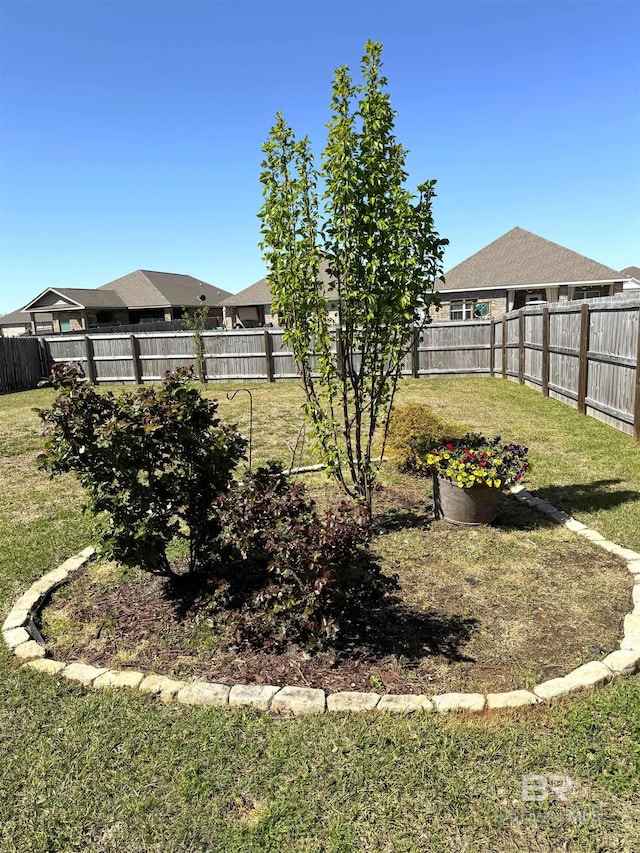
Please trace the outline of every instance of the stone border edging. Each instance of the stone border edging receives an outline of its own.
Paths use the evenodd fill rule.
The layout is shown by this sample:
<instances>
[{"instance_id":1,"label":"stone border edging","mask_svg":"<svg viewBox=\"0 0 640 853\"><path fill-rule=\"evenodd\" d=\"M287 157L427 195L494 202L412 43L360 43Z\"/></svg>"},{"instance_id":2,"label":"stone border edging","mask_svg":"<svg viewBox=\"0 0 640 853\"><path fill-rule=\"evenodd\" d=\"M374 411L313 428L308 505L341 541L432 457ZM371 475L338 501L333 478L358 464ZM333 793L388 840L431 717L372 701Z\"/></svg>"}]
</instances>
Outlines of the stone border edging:
<instances>
[{"instance_id":1,"label":"stone border edging","mask_svg":"<svg viewBox=\"0 0 640 853\"><path fill-rule=\"evenodd\" d=\"M46 648L31 635L30 625L51 592L92 559L96 549L88 547L39 579L15 602L2 627L4 641L24 666L52 675L59 675L89 687L114 689L125 687L156 696L164 703L175 701L183 704L256 709L282 715L316 715L328 712L353 712L373 711L406 714L421 711L473 711L523 707L551 702L557 698L587 688L596 688L619 677L633 674L640 670L640 554L607 540L600 534L543 500L532 495L520 485L510 490L516 498L596 545L626 560L628 569L635 579L632 591L633 610L624 616L624 635L619 648L600 661L587 662L566 675L537 684L532 691L522 689L498 693L448 693L435 696L348 691L326 694L323 689L259 684L242 684L230 685L200 681L185 682L164 676L133 671L116 671L76 662L68 664L48 658Z\"/></svg>"}]
</instances>

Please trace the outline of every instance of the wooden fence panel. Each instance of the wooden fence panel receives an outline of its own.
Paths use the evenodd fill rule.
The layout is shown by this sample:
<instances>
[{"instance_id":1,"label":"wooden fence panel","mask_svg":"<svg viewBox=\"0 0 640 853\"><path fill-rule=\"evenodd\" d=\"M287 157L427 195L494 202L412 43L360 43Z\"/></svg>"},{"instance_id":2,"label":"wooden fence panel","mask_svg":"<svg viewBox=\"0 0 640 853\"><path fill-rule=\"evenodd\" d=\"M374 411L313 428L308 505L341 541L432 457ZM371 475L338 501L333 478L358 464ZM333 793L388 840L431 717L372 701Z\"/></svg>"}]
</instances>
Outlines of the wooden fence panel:
<instances>
[{"instance_id":1,"label":"wooden fence panel","mask_svg":"<svg viewBox=\"0 0 640 853\"><path fill-rule=\"evenodd\" d=\"M266 381L270 378L266 360L268 354L265 345L265 335L263 329L222 332L209 332L204 335L206 358L206 374L208 379L220 381ZM187 344L192 347L192 341Z\"/></svg>"},{"instance_id":2,"label":"wooden fence panel","mask_svg":"<svg viewBox=\"0 0 640 853\"><path fill-rule=\"evenodd\" d=\"M143 382L148 381L158 381L168 371L172 371L180 367L184 367L195 364L196 360L194 346L193 335L188 332L153 334L136 336L139 342L140 350L141 377ZM203 334L205 353L207 350L207 335Z\"/></svg>"},{"instance_id":3,"label":"wooden fence panel","mask_svg":"<svg viewBox=\"0 0 640 853\"><path fill-rule=\"evenodd\" d=\"M637 371L637 343L640 332L640 307L632 310L620 304L599 308L593 302L590 307L589 368L587 380L586 413L629 434L633 434Z\"/></svg>"},{"instance_id":4,"label":"wooden fence panel","mask_svg":"<svg viewBox=\"0 0 640 853\"><path fill-rule=\"evenodd\" d=\"M490 321L464 321L429 325L422 334L422 340L417 349L418 355L418 376L439 375L459 375L490 374L491 348L490 344L491 326Z\"/></svg>"},{"instance_id":5,"label":"wooden fence panel","mask_svg":"<svg viewBox=\"0 0 640 853\"><path fill-rule=\"evenodd\" d=\"M105 382L133 381L135 377L132 362L131 339L129 334L93 335L86 336L91 344L94 374L96 383Z\"/></svg>"},{"instance_id":6,"label":"wooden fence panel","mask_svg":"<svg viewBox=\"0 0 640 853\"><path fill-rule=\"evenodd\" d=\"M591 319L590 344L590 354L595 353L602 355L626 358L635 362L636 354L636 343L635 334L637 330L639 308L627 307L623 304L609 305L601 308L591 303L590 307Z\"/></svg>"},{"instance_id":7,"label":"wooden fence panel","mask_svg":"<svg viewBox=\"0 0 640 853\"><path fill-rule=\"evenodd\" d=\"M580 304L570 303L550 306L549 325L549 396L577 409L579 371L581 308Z\"/></svg>"},{"instance_id":8,"label":"wooden fence panel","mask_svg":"<svg viewBox=\"0 0 640 853\"><path fill-rule=\"evenodd\" d=\"M534 314L529 308L524 314L524 373L523 377L525 384L538 388L542 386L543 370L543 314L536 309Z\"/></svg>"},{"instance_id":9,"label":"wooden fence panel","mask_svg":"<svg viewBox=\"0 0 640 853\"><path fill-rule=\"evenodd\" d=\"M538 349L534 349L529 347L525 347L524 379L526 384L536 388L541 388L542 384L542 375L543 367L542 348Z\"/></svg>"},{"instance_id":10,"label":"wooden fence panel","mask_svg":"<svg viewBox=\"0 0 640 853\"><path fill-rule=\"evenodd\" d=\"M501 317L495 321L495 335L493 355L494 373L495 376L501 378L502 376L502 345L504 324Z\"/></svg>"},{"instance_id":11,"label":"wooden fence panel","mask_svg":"<svg viewBox=\"0 0 640 853\"><path fill-rule=\"evenodd\" d=\"M84 345L82 336L69 337L65 336L61 336L56 338L45 338L52 361L79 361L81 362L85 360Z\"/></svg>"},{"instance_id":12,"label":"wooden fence panel","mask_svg":"<svg viewBox=\"0 0 640 853\"><path fill-rule=\"evenodd\" d=\"M38 338L0 338L0 392L11 392L31 389L36 387L38 383L48 372L48 366L43 361L43 352Z\"/></svg>"}]
</instances>

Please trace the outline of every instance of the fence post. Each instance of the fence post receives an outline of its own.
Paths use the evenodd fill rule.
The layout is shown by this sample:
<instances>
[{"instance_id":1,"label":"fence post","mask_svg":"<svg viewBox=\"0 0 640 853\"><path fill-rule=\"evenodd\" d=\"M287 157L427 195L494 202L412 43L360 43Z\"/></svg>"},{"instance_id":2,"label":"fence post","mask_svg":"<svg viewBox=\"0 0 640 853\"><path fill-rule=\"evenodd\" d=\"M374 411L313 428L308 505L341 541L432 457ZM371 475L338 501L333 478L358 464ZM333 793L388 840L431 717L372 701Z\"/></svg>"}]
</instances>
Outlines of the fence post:
<instances>
[{"instance_id":1,"label":"fence post","mask_svg":"<svg viewBox=\"0 0 640 853\"><path fill-rule=\"evenodd\" d=\"M640 308L638 308L638 339L637 344L636 367L635 399L634 410L634 415L633 436L636 442L640 442Z\"/></svg>"},{"instance_id":2,"label":"fence post","mask_svg":"<svg viewBox=\"0 0 640 853\"><path fill-rule=\"evenodd\" d=\"M41 373L42 377L47 377L51 371L51 360L48 344L43 337L38 337L39 350L39 354Z\"/></svg>"},{"instance_id":3,"label":"fence post","mask_svg":"<svg viewBox=\"0 0 640 853\"><path fill-rule=\"evenodd\" d=\"M520 309L518 319L518 356L518 378L519 384L524 385L525 359L525 350L524 346L525 342L525 320L524 309Z\"/></svg>"},{"instance_id":4,"label":"fence post","mask_svg":"<svg viewBox=\"0 0 640 853\"><path fill-rule=\"evenodd\" d=\"M419 354L420 334L420 330L414 327L411 352L411 372L412 378L418 378L419 374Z\"/></svg>"},{"instance_id":5,"label":"fence post","mask_svg":"<svg viewBox=\"0 0 640 853\"><path fill-rule=\"evenodd\" d=\"M130 343L132 359L132 365L133 377L136 383L137 384L141 384L142 380L141 367L139 355L139 343L135 333L130 333Z\"/></svg>"},{"instance_id":6,"label":"fence post","mask_svg":"<svg viewBox=\"0 0 640 853\"><path fill-rule=\"evenodd\" d=\"M84 338L84 346L87 369L86 370L86 376L91 384L96 384L96 376L95 365L93 355L93 344L89 336L85 335Z\"/></svg>"},{"instance_id":7,"label":"fence post","mask_svg":"<svg viewBox=\"0 0 640 853\"><path fill-rule=\"evenodd\" d=\"M492 318L490 321L490 339L489 343L490 349L490 361L489 359L490 376L493 378L495 375L494 357L495 349L495 320Z\"/></svg>"},{"instance_id":8,"label":"fence post","mask_svg":"<svg viewBox=\"0 0 640 853\"><path fill-rule=\"evenodd\" d=\"M272 352L272 339L268 329L264 329L264 339L265 361L267 378L270 383L274 383L274 368Z\"/></svg>"},{"instance_id":9,"label":"fence post","mask_svg":"<svg viewBox=\"0 0 640 853\"><path fill-rule=\"evenodd\" d=\"M589 318L590 309L588 303L584 303L581 307L580 342L579 349L578 399L578 411L582 414L586 414L586 402L587 390L588 368L589 328L590 323Z\"/></svg>"},{"instance_id":10,"label":"fence post","mask_svg":"<svg viewBox=\"0 0 640 853\"><path fill-rule=\"evenodd\" d=\"M544 305L542 311L542 374L541 378L542 384L542 394L549 397L550 351L549 353L550 337L550 317L548 305Z\"/></svg>"},{"instance_id":11,"label":"fence post","mask_svg":"<svg viewBox=\"0 0 640 853\"><path fill-rule=\"evenodd\" d=\"M501 352L502 360L502 379L506 381L507 375L507 351L506 347L507 341L507 332L508 328L506 315L503 315L502 320L502 354Z\"/></svg>"}]
</instances>

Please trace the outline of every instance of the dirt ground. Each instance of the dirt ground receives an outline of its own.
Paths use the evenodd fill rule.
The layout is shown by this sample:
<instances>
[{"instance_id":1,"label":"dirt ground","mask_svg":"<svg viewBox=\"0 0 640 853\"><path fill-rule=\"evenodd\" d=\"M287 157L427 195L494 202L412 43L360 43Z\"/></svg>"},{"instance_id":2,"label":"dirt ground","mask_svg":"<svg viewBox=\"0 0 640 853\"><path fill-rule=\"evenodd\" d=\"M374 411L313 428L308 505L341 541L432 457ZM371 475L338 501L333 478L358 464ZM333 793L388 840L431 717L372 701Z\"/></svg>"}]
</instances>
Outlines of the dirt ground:
<instances>
[{"instance_id":1,"label":"dirt ground","mask_svg":"<svg viewBox=\"0 0 640 853\"><path fill-rule=\"evenodd\" d=\"M602 657L618 646L624 613L629 609L631 587L624 563L508 496L502 496L497 520L490 527L464 528L433 520L429 482L391 473L376 496L375 534L371 546L385 573L400 576L400 602L372 616L358 636L346 636L336 648L315 655L293 646L279 653L240 645L232 634L220 630L220 622L195 609L182 614L178 604L165 595L161 579L98 562L56 593L43 615L42 631L54 656L62 660L79 659L96 665L232 683L252 682L322 687L330 692L353 689L392 692L496 691L530 687L539 681L561 675L584 662ZM338 498L319 478L311 478L310 487L320 506Z\"/></svg>"}]
</instances>

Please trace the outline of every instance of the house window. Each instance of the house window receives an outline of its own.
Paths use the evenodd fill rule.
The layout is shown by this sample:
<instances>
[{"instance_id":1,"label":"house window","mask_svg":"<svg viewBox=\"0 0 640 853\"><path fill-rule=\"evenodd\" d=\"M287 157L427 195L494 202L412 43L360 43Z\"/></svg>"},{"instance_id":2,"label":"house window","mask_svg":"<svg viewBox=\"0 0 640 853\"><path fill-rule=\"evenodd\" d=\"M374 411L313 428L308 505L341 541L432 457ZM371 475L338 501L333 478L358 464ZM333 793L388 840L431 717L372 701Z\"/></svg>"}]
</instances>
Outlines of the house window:
<instances>
[{"instance_id":1,"label":"house window","mask_svg":"<svg viewBox=\"0 0 640 853\"><path fill-rule=\"evenodd\" d=\"M467 301L452 302L450 306L450 321L468 320L473 319L475 306L477 300L465 300Z\"/></svg>"},{"instance_id":2,"label":"house window","mask_svg":"<svg viewBox=\"0 0 640 853\"><path fill-rule=\"evenodd\" d=\"M574 290L572 299L577 300L582 300L586 299L597 298L602 295L600 289L586 288Z\"/></svg>"}]
</instances>

